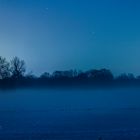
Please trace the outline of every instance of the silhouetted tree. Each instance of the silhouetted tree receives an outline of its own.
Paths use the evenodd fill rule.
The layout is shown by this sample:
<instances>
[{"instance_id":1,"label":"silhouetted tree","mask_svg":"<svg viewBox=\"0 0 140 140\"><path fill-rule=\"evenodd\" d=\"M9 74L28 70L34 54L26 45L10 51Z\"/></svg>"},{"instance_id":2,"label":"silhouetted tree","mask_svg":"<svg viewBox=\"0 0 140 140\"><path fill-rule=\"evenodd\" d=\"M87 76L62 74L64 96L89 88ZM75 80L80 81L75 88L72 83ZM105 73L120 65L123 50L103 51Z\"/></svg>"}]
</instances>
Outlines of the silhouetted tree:
<instances>
[{"instance_id":1,"label":"silhouetted tree","mask_svg":"<svg viewBox=\"0 0 140 140\"><path fill-rule=\"evenodd\" d=\"M53 72L52 76L56 78L60 78L64 77L71 78L77 75L77 72L74 70L68 70L66 71L57 71Z\"/></svg>"},{"instance_id":2,"label":"silhouetted tree","mask_svg":"<svg viewBox=\"0 0 140 140\"><path fill-rule=\"evenodd\" d=\"M128 74L129 80L135 80L135 76L131 73Z\"/></svg>"},{"instance_id":3,"label":"silhouetted tree","mask_svg":"<svg viewBox=\"0 0 140 140\"><path fill-rule=\"evenodd\" d=\"M12 75L13 78L19 78L23 77L26 70L25 68L25 64L24 60L20 60L18 57L14 57L12 61L11 62L11 68L10 68Z\"/></svg>"},{"instance_id":4,"label":"silhouetted tree","mask_svg":"<svg viewBox=\"0 0 140 140\"><path fill-rule=\"evenodd\" d=\"M10 72L9 67L10 66L8 62L7 63L6 59L0 56L0 79L2 79L6 78L10 76Z\"/></svg>"},{"instance_id":5,"label":"silhouetted tree","mask_svg":"<svg viewBox=\"0 0 140 140\"><path fill-rule=\"evenodd\" d=\"M77 70L73 70L73 77L77 77L78 75L78 71Z\"/></svg>"},{"instance_id":6,"label":"silhouetted tree","mask_svg":"<svg viewBox=\"0 0 140 140\"><path fill-rule=\"evenodd\" d=\"M50 74L48 72L45 72L39 77L44 79L45 78L50 78Z\"/></svg>"},{"instance_id":7,"label":"silhouetted tree","mask_svg":"<svg viewBox=\"0 0 140 140\"><path fill-rule=\"evenodd\" d=\"M100 70L90 70L86 72L87 77L90 78L94 79L95 80L113 80L114 77L110 70L106 69L102 69Z\"/></svg>"},{"instance_id":8,"label":"silhouetted tree","mask_svg":"<svg viewBox=\"0 0 140 140\"><path fill-rule=\"evenodd\" d=\"M124 82L124 80L128 80L128 78L127 74L124 73L115 78L118 80L121 81L123 80Z\"/></svg>"},{"instance_id":9,"label":"silhouetted tree","mask_svg":"<svg viewBox=\"0 0 140 140\"><path fill-rule=\"evenodd\" d=\"M126 73L120 75L115 79L122 81L127 81L134 80L135 79L134 75L130 73L128 74L124 74Z\"/></svg>"},{"instance_id":10,"label":"silhouetted tree","mask_svg":"<svg viewBox=\"0 0 140 140\"><path fill-rule=\"evenodd\" d=\"M139 80L140 80L140 76L137 76L136 79Z\"/></svg>"},{"instance_id":11,"label":"silhouetted tree","mask_svg":"<svg viewBox=\"0 0 140 140\"><path fill-rule=\"evenodd\" d=\"M37 78L33 73L31 70L29 73L27 73L25 77L27 78L25 79L33 79Z\"/></svg>"},{"instance_id":12,"label":"silhouetted tree","mask_svg":"<svg viewBox=\"0 0 140 140\"><path fill-rule=\"evenodd\" d=\"M86 72L79 71L78 76L77 75L78 79L84 79L88 78L88 76Z\"/></svg>"}]
</instances>

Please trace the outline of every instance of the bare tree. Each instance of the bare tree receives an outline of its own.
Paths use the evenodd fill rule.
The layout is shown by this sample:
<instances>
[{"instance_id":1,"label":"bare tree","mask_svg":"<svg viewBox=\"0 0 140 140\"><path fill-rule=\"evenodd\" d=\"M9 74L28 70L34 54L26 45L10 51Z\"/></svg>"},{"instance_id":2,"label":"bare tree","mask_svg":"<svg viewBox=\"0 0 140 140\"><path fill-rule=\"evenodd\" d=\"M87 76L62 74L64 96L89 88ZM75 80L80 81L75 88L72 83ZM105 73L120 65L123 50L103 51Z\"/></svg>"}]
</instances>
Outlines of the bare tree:
<instances>
[{"instance_id":1,"label":"bare tree","mask_svg":"<svg viewBox=\"0 0 140 140\"><path fill-rule=\"evenodd\" d=\"M10 76L10 71L9 66L10 66L8 62L7 63L6 59L0 56L0 79L2 79L6 78Z\"/></svg>"},{"instance_id":2,"label":"bare tree","mask_svg":"<svg viewBox=\"0 0 140 140\"><path fill-rule=\"evenodd\" d=\"M10 68L12 75L12 77L17 78L23 77L26 70L25 65L25 64L24 60L20 60L18 57L14 57L12 61L11 62L11 68Z\"/></svg>"}]
</instances>

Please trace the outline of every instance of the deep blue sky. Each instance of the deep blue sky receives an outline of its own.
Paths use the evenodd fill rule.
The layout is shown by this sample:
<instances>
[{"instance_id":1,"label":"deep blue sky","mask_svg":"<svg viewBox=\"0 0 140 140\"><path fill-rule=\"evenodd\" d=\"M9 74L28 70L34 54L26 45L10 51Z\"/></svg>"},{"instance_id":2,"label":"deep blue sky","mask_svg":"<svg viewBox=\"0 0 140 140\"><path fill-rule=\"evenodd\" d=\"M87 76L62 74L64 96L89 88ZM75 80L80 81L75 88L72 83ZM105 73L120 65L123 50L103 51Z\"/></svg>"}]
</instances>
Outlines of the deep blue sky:
<instances>
[{"instance_id":1,"label":"deep blue sky","mask_svg":"<svg viewBox=\"0 0 140 140\"><path fill-rule=\"evenodd\" d=\"M140 4L140 0L0 0L0 49L1 55L9 59L10 59L14 56L18 56L26 61L28 69L37 74L46 71L51 72L55 70L78 69L86 70L93 68L109 68L116 74L127 72L129 73L140 74Z\"/></svg>"}]
</instances>

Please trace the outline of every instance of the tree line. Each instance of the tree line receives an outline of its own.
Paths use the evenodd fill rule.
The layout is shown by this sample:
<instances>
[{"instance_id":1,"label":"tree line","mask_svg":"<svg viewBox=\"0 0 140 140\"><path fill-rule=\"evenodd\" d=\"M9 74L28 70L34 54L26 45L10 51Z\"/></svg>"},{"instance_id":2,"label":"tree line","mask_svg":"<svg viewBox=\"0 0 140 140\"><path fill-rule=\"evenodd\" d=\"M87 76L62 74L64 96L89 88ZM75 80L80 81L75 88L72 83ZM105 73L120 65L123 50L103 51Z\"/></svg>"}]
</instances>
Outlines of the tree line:
<instances>
[{"instance_id":1,"label":"tree line","mask_svg":"<svg viewBox=\"0 0 140 140\"><path fill-rule=\"evenodd\" d=\"M4 58L0 56L0 86L1 88L18 87L38 87L45 86L43 87L58 86L88 86L92 87L97 86L105 86L124 85L140 85L140 76L135 77L133 74L122 74L116 77L114 76L110 70L106 69L102 69L98 70L94 69L86 71L69 70L65 71L55 71L51 74L47 72L45 72L38 77L32 74L26 74L26 68L25 61L17 57L15 57L9 62Z\"/></svg>"}]
</instances>

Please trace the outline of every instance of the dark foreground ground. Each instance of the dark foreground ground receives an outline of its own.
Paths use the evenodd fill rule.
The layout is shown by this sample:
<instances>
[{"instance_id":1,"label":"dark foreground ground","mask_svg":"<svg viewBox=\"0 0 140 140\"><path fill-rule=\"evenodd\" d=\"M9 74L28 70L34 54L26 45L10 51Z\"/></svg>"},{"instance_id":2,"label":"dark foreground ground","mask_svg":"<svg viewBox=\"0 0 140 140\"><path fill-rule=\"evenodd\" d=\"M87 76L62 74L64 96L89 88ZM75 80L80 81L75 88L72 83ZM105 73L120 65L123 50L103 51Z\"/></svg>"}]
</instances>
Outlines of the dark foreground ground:
<instances>
[{"instance_id":1,"label":"dark foreground ground","mask_svg":"<svg viewBox=\"0 0 140 140\"><path fill-rule=\"evenodd\" d=\"M0 98L0 140L97 140L101 136L105 140L140 140L140 89L130 89L94 90L44 90L27 90L5 91L7 92L1 91Z\"/></svg>"}]
</instances>

